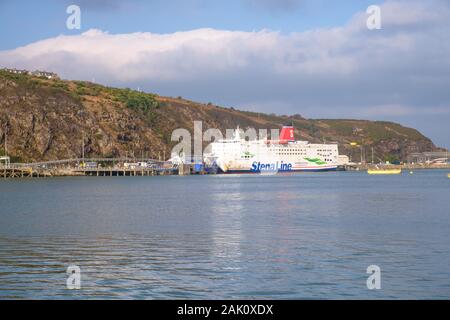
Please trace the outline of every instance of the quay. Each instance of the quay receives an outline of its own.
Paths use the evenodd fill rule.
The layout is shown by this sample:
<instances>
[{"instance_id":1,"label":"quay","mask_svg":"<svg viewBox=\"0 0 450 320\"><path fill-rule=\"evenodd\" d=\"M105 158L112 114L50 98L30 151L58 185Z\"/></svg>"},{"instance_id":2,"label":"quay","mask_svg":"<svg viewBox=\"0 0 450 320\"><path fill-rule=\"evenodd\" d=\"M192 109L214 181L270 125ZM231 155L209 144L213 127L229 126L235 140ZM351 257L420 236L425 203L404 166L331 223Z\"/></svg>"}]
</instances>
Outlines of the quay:
<instances>
[{"instance_id":1,"label":"quay","mask_svg":"<svg viewBox=\"0 0 450 320\"><path fill-rule=\"evenodd\" d=\"M34 163L10 163L8 162L0 163L0 179L31 178L59 177L66 176L117 177L145 177L154 176L204 174L215 174L217 172L201 165L195 164L188 164L178 165L170 162L150 159L131 159L115 158L93 158L89 159L71 159ZM383 169L387 170L396 169L409 170L407 171L426 169L446 169L450 170L450 164L426 164L422 163L397 165L387 164L351 164L339 167L339 171L366 171L372 169Z\"/></svg>"},{"instance_id":2,"label":"quay","mask_svg":"<svg viewBox=\"0 0 450 320\"><path fill-rule=\"evenodd\" d=\"M443 164L423 164L425 163L407 164L409 163L399 165L389 164L372 164L369 163L365 164L356 164L346 165L344 168L345 171L366 171L370 169L382 168L383 169L392 169L413 170L417 170L438 169L450 169L450 164L447 163Z\"/></svg>"},{"instance_id":3,"label":"quay","mask_svg":"<svg viewBox=\"0 0 450 320\"><path fill-rule=\"evenodd\" d=\"M205 174L204 168L199 171L194 164L183 165L179 165L166 161L151 159L108 158L93 158L89 159L71 159L59 160L35 163L10 163L8 162L0 163L0 179L19 178L61 177L62 176L86 176L109 177L135 177L177 175Z\"/></svg>"}]
</instances>

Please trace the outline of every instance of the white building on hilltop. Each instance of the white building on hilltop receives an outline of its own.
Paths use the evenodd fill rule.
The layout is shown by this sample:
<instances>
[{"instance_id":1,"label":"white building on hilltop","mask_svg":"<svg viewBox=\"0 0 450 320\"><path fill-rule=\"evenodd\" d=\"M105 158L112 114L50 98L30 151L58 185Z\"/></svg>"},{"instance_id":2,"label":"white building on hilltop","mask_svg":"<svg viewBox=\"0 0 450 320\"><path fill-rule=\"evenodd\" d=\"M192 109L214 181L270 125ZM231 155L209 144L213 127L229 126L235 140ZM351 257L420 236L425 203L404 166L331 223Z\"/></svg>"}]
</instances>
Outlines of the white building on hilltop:
<instances>
[{"instance_id":1,"label":"white building on hilltop","mask_svg":"<svg viewBox=\"0 0 450 320\"><path fill-rule=\"evenodd\" d=\"M13 68L13 69L8 68L4 68L3 70L10 73L17 74L21 74L30 75L38 77L43 77L49 79L59 79L59 77L56 73L44 71L37 70L33 71L23 70Z\"/></svg>"}]
</instances>

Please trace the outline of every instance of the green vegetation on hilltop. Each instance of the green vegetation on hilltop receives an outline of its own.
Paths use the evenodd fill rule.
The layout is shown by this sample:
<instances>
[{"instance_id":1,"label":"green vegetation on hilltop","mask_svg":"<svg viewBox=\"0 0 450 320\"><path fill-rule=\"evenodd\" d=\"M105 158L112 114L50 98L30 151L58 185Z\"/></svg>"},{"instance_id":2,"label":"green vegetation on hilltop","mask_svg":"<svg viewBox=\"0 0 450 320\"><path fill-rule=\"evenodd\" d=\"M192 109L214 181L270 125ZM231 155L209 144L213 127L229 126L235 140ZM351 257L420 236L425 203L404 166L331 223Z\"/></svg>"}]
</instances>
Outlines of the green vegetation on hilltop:
<instances>
[{"instance_id":1,"label":"green vegetation on hilltop","mask_svg":"<svg viewBox=\"0 0 450 320\"><path fill-rule=\"evenodd\" d=\"M7 71L3 70L0 70L0 77L4 79L12 81L17 84L28 88L33 87L38 87L39 83L39 78L30 76L25 74L19 74L11 73Z\"/></svg>"},{"instance_id":2,"label":"green vegetation on hilltop","mask_svg":"<svg viewBox=\"0 0 450 320\"><path fill-rule=\"evenodd\" d=\"M155 119L156 115L154 112L161 104L156 100L157 95L138 91L127 88L124 89L118 88L107 87L92 83L83 81L74 81L73 83L76 85L75 94L80 97L85 96L97 97L101 96L110 100L122 103L126 107L132 110L140 112L151 122Z\"/></svg>"},{"instance_id":3,"label":"green vegetation on hilltop","mask_svg":"<svg viewBox=\"0 0 450 320\"><path fill-rule=\"evenodd\" d=\"M112 91L117 99L125 104L125 106L131 109L143 111L145 113L149 112L159 107L159 102L155 99L156 95L136 91L129 89L116 89Z\"/></svg>"}]
</instances>

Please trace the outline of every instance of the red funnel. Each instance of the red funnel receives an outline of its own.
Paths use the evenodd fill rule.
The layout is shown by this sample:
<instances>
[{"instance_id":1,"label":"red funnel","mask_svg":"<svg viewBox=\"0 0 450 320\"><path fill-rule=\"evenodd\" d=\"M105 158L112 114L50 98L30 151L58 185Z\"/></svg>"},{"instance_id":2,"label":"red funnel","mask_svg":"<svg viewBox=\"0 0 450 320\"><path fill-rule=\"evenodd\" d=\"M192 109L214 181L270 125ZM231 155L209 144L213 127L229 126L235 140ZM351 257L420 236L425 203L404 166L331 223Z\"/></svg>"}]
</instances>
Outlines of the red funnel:
<instances>
[{"instance_id":1,"label":"red funnel","mask_svg":"<svg viewBox=\"0 0 450 320\"><path fill-rule=\"evenodd\" d=\"M280 133L280 142L284 142L295 141L294 132L294 127L292 126L283 126Z\"/></svg>"}]
</instances>

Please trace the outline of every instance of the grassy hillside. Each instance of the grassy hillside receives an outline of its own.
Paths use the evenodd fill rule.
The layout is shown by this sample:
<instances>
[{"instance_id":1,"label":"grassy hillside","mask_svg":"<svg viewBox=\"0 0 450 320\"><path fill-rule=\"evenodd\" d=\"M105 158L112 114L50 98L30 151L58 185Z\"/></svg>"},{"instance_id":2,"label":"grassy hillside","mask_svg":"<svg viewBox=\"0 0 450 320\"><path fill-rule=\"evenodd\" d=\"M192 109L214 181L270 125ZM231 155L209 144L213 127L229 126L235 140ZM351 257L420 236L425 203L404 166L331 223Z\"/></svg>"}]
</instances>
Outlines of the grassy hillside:
<instances>
[{"instance_id":1,"label":"grassy hillside","mask_svg":"<svg viewBox=\"0 0 450 320\"><path fill-rule=\"evenodd\" d=\"M167 157L174 143L170 141L172 131L177 128L192 130L194 120L203 120L203 130L210 128L231 129L237 126L269 129L278 128L287 123L294 123L297 138L314 142L339 142L341 153L350 155L354 160L360 159L360 148L351 147L350 142L356 142L364 145L369 159L370 151L374 147L376 160L403 160L409 152L431 151L436 149L432 141L414 129L404 127L396 123L358 120L347 120L305 119L298 115L290 116L281 116L242 111L189 101L181 98L166 97L124 89L112 88L81 81L51 80L24 75L16 75L0 70L0 141L2 145L7 130L9 151L18 161L36 161L80 157L83 135L85 144L85 152L87 156L115 157L127 155L139 157L143 156L157 157L165 153Z\"/></svg>"}]
</instances>

